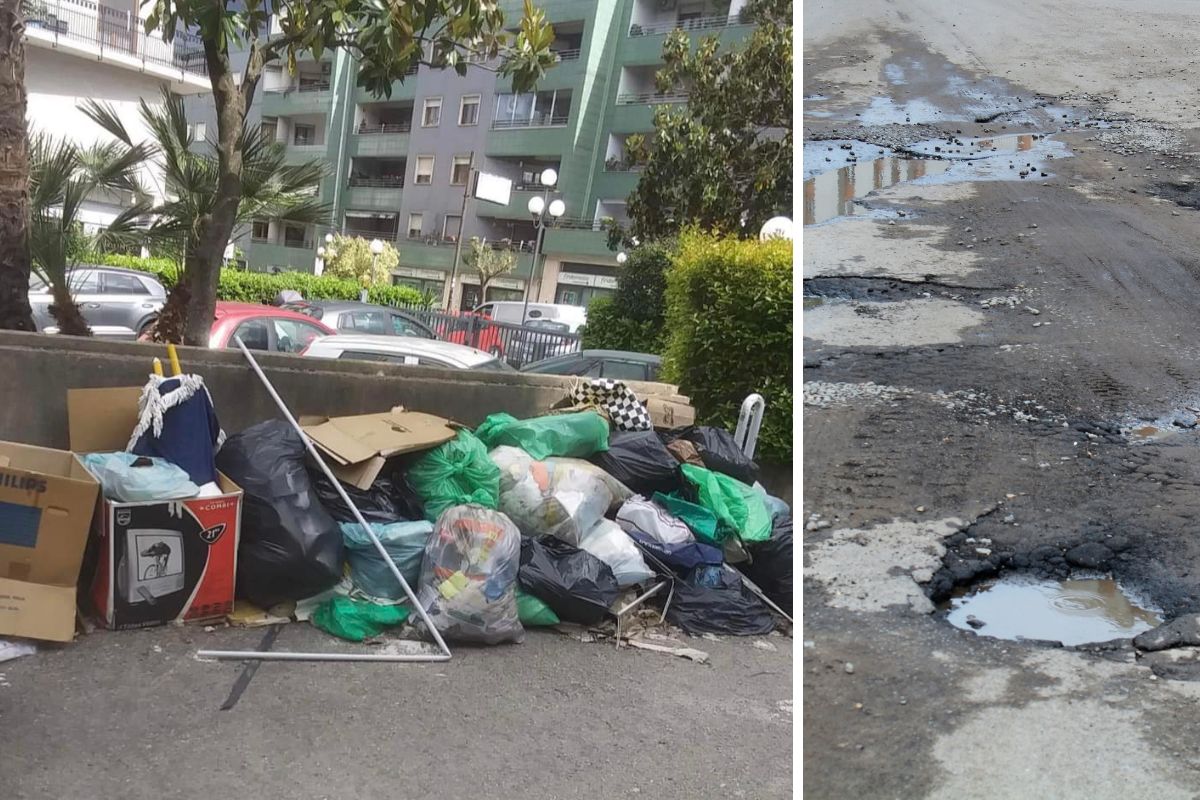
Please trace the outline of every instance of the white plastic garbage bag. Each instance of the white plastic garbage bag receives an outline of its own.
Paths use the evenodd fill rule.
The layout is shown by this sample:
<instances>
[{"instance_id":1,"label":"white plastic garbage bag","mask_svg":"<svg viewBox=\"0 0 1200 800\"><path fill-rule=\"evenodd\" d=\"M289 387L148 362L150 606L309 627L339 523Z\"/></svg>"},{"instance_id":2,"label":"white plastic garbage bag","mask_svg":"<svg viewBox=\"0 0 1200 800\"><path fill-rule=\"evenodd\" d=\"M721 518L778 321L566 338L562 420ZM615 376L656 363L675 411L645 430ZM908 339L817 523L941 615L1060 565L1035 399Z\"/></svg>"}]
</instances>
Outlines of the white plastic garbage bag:
<instances>
[{"instance_id":1,"label":"white plastic garbage bag","mask_svg":"<svg viewBox=\"0 0 1200 800\"><path fill-rule=\"evenodd\" d=\"M518 448L501 445L488 454L501 470L499 507L517 526L524 536L552 535L578 547L583 535L598 523L615 500L609 489L593 470L580 468L568 462L537 461Z\"/></svg>"},{"instance_id":2,"label":"white plastic garbage bag","mask_svg":"<svg viewBox=\"0 0 1200 800\"><path fill-rule=\"evenodd\" d=\"M694 535L685 523L670 514L663 508L640 496L634 496L623 504L616 515L616 522L624 531L634 531L664 544L685 544L694 540Z\"/></svg>"},{"instance_id":3,"label":"white plastic garbage bag","mask_svg":"<svg viewBox=\"0 0 1200 800\"><path fill-rule=\"evenodd\" d=\"M584 536L579 546L609 566L621 588L645 582L653 577L653 572L647 567L639 549L630 537L616 523L603 519Z\"/></svg>"}]
</instances>

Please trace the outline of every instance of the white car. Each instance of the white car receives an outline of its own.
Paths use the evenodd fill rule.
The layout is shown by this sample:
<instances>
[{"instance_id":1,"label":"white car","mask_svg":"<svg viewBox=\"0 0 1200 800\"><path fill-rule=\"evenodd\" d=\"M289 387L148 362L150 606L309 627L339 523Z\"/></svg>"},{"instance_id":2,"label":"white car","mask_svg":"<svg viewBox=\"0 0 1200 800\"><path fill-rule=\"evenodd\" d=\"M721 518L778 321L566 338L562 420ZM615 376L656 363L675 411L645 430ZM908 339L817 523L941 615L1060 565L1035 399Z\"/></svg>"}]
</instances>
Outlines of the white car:
<instances>
[{"instance_id":1,"label":"white car","mask_svg":"<svg viewBox=\"0 0 1200 800\"><path fill-rule=\"evenodd\" d=\"M417 337L357 334L338 334L314 340L302 354L309 357L336 359L350 359L460 369L503 371L513 371L511 367L491 354L469 346Z\"/></svg>"}]
</instances>

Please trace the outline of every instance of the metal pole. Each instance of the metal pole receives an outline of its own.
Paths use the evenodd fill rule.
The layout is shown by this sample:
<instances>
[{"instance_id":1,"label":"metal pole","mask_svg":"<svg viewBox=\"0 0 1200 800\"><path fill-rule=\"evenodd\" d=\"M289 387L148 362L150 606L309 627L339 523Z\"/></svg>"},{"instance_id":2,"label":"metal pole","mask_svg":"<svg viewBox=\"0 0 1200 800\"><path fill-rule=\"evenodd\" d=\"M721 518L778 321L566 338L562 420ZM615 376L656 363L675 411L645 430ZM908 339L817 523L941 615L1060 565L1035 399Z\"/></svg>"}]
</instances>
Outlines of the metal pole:
<instances>
[{"instance_id":1,"label":"metal pole","mask_svg":"<svg viewBox=\"0 0 1200 800\"><path fill-rule=\"evenodd\" d=\"M196 653L198 658L211 658L219 660L263 660L286 661L345 661L368 662L442 662L451 660L451 655L433 654L399 654L393 655L377 653L331 653L240 651L214 650L201 650Z\"/></svg>"},{"instance_id":2,"label":"metal pole","mask_svg":"<svg viewBox=\"0 0 1200 800\"><path fill-rule=\"evenodd\" d=\"M251 353L239 336L235 335L233 339L284 416L301 438L309 454L324 473L343 501L351 510L356 520L367 533L380 556L387 565L403 589L408 599L445 656L414 656L403 660L445 660L451 657L451 653L440 633L432 623L423 607L373 530L342 486L341 482L332 472L316 447L304 432ZM221 658L220 651L207 651L213 657ZM286 653L264 654L273 657L286 656Z\"/></svg>"},{"instance_id":3,"label":"metal pole","mask_svg":"<svg viewBox=\"0 0 1200 800\"><path fill-rule=\"evenodd\" d=\"M460 221L451 272L448 287L449 291L445 303L445 310L450 311L453 304L456 279L461 256L465 219L471 188L476 176L473 166L474 151L471 151L469 157L467 185L464 189L463 199L460 211ZM485 302L486 298L481 298L480 303Z\"/></svg>"},{"instance_id":4,"label":"metal pole","mask_svg":"<svg viewBox=\"0 0 1200 800\"><path fill-rule=\"evenodd\" d=\"M752 393L745 398L741 406L738 420L734 436L736 442L742 449L744 455L748 458L753 458L765 408L765 400L760 394Z\"/></svg>"},{"instance_id":5,"label":"metal pole","mask_svg":"<svg viewBox=\"0 0 1200 800\"><path fill-rule=\"evenodd\" d=\"M544 211L543 216L539 216L537 223L537 235L535 238L535 246L532 258L530 275L526 283L524 298L522 317L520 324L523 326L526 321L530 292L536 271L541 248L543 233L545 229L544 218Z\"/></svg>"}]
</instances>

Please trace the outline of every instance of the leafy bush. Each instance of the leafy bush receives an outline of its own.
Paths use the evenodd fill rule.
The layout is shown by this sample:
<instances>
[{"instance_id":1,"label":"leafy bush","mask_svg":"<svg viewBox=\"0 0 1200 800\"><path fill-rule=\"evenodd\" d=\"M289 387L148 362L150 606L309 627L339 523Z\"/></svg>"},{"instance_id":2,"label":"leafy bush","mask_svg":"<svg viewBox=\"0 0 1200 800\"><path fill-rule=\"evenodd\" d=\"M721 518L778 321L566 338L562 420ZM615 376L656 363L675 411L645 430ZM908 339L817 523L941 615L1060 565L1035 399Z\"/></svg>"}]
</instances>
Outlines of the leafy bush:
<instances>
[{"instance_id":1,"label":"leafy bush","mask_svg":"<svg viewBox=\"0 0 1200 800\"><path fill-rule=\"evenodd\" d=\"M589 305L587 326L582 334L584 348L621 350L659 354L663 352L666 342L664 329L666 273L670 269L674 250L674 242L662 241L644 244L631 250L627 262L617 270L618 290L612 298L598 298Z\"/></svg>"},{"instance_id":2,"label":"leafy bush","mask_svg":"<svg viewBox=\"0 0 1200 800\"><path fill-rule=\"evenodd\" d=\"M221 271L218 287L218 300L270 304L281 290L297 290L305 299L358 300L361 288L357 282L324 275L318 276L302 272L262 273L225 269ZM129 268L151 273L169 289L178 281L179 270L175 262L164 258L145 258L115 254L93 255L81 259L81 262ZM368 288L368 302L384 305L429 307L428 299L421 292L406 286L378 285Z\"/></svg>"},{"instance_id":3,"label":"leafy bush","mask_svg":"<svg viewBox=\"0 0 1200 800\"><path fill-rule=\"evenodd\" d=\"M327 245L327 249L337 253L333 258L326 256L324 274L329 276L351 280L360 285L368 285L372 283L390 283L392 270L399 264L399 256L394 246L389 241L383 241L383 251L375 258L370 249L370 241L360 236L348 236L341 234L336 234L331 244Z\"/></svg>"},{"instance_id":4,"label":"leafy bush","mask_svg":"<svg viewBox=\"0 0 1200 800\"><path fill-rule=\"evenodd\" d=\"M726 239L691 231L682 235L673 268L668 272L666 293L668 342L664 362L664 375L690 397L700 421L734 430L742 401L750 393L761 393L767 404L758 442L757 456L766 463L791 462L793 411L793 264L791 240L762 241Z\"/></svg>"}]
</instances>

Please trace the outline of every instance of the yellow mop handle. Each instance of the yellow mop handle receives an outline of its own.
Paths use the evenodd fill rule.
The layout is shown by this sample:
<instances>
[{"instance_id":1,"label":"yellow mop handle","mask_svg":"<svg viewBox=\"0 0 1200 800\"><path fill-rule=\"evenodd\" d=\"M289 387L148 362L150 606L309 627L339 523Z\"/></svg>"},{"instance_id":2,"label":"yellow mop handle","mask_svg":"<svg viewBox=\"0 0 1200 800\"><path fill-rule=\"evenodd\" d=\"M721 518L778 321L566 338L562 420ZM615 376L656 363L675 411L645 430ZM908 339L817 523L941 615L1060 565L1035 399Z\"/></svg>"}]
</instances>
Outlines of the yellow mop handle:
<instances>
[{"instance_id":1,"label":"yellow mop handle","mask_svg":"<svg viewBox=\"0 0 1200 800\"><path fill-rule=\"evenodd\" d=\"M180 376L182 373L180 362L175 347L173 343L167 343L167 349L173 376Z\"/></svg>"},{"instance_id":2,"label":"yellow mop handle","mask_svg":"<svg viewBox=\"0 0 1200 800\"><path fill-rule=\"evenodd\" d=\"M153 371L155 375L159 377L163 377L163 371L162 364L159 358L155 357L153 360Z\"/></svg>"}]
</instances>

